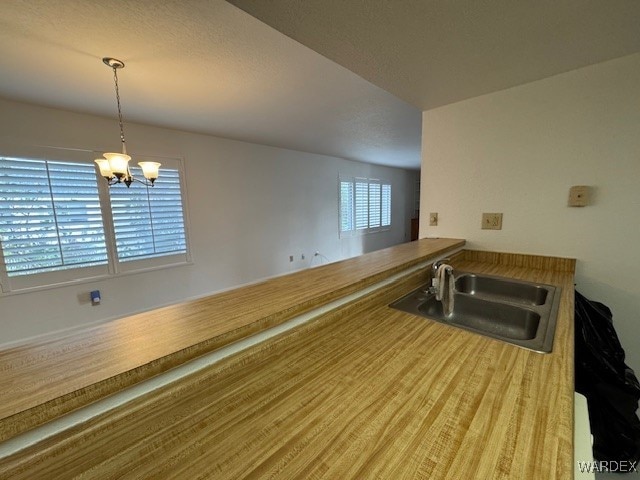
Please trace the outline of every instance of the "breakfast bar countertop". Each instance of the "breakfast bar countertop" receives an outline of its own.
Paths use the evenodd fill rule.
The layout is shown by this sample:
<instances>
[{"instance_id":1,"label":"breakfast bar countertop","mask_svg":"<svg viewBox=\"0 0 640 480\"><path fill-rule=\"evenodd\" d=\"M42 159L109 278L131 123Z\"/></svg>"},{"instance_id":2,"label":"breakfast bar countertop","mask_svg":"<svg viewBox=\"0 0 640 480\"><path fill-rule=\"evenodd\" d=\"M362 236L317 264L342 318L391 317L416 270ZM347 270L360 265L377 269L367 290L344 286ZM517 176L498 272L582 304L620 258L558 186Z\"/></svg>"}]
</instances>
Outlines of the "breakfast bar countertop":
<instances>
[{"instance_id":1,"label":"breakfast bar countertop","mask_svg":"<svg viewBox=\"0 0 640 480\"><path fill-rule=\"evenodd\" d=\"M231 290L126 317L59 335L44 336L0 351L0 442L38 425L209 352L285 321L290 318L369 286L418 263L464 245L464 239L426 239L392 247L338 262L300 271Z\"/></svg>"},{"instance_id":2,"label":"breakfast bar countertop","mask_svg":"<svg viewBox=\"0 0 640 480\"><path fill-rule=\"evenodd\" d=\"M560 286L562 291L553 353L541 354L389 308L388 304L424 281L425 272L416 272L310 322L232 356L212 366L61 434L0 462L0 476L10 474L12 478L43 478L44 474L67 478L185 478L416 479L518 479L565 480L573 477L573 264L560 259L464 251L453 258L455 268Z\"/></svg>"}]
</instances>

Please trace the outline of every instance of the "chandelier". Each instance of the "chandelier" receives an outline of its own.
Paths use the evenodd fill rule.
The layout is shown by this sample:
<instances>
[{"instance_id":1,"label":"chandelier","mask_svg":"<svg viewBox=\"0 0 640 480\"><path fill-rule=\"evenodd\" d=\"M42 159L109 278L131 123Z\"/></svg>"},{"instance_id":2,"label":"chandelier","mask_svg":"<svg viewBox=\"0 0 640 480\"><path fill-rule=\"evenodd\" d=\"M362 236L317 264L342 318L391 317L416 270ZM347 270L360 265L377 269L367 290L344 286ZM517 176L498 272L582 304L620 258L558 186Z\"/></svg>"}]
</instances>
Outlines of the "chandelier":
<instances>
[{"instance_id":1,"label":"chandelier","mask_svg":"<svg viewBox=\"0 0 640 480\"><path fill-rule=\"evenodd\" d=\"M153 186L156 179L158 179L160 163L144 161L138 163L143 173L145 180L133 177L129 168L129 162L131 158L127 153L123 125L117 74L118 69L124 68L124 63L114 58L106 57L102 61L113 70L116 97L120 132L120 137L122 145L122 152L118 153L108 152L103 154L103 158L96 159L95 161L99 168L101 174L107 181L109 186L121 183L123 183L128 187L135 181L143 184L147 186Z\"/></svg>"}]
</instances>

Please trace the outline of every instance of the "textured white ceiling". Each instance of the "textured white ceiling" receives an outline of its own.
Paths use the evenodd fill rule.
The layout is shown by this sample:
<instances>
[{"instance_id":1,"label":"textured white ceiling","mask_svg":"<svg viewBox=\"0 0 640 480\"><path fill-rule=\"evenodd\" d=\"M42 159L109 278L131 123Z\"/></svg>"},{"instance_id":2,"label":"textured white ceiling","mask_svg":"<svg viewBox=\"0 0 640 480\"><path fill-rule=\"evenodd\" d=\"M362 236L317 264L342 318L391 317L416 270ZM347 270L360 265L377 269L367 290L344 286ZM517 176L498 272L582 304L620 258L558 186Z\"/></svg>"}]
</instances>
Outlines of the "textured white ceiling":
<instances>
[{"instance_id":1,"label":"textured white ceiling","mask_svg":"<svg viewBox=\"0 0 640 480\"><path fill-rule=\"evenodd\" d=\"M425 110L507 88L640 51L640 0L303 0L228 0L266 23L408 102Z\"/></svg>"},{"instance_id":2,"label":"textured white ceiling","mask_svg":"<svg viewBox=\"0 0 640 480\"><path fill-rule=\"evenodd\" d=\"M114 117L115 105L111 73L99 60L104 56L120 57L128 66L119 74L125 120L186 130L381 164L420 168L420 111L554 75L569 70L640 51L640 0L269 0L229 0L292 38L288 38L223 0L0 0L0 93L2 97Z\"/></svg>"},{"instance_id":3,"label":"textured white ceiling","mask_svg":"<svg viewBox=\"0 0 640 480\"><path fill-rule=\"evenodd\" d=\"M115 117L115 100L111 70L100 61L105 56L120 58L126 65L119 77L125 123L133 121L375 163L419 169L421 111L268 26L223 0L158 1L154 0L0 0L0 96L7 98L77 111Z\"/></svg>"}]
</instances>

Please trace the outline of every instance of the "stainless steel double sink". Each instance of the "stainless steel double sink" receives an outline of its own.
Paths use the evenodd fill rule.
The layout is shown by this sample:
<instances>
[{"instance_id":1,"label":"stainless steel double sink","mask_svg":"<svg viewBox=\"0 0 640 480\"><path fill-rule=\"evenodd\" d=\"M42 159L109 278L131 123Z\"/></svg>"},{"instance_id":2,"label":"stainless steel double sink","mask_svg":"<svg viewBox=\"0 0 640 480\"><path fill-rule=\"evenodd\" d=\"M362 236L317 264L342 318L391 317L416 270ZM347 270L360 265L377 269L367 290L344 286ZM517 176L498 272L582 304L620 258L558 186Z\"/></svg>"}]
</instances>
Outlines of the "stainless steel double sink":
<instances>
[{"instance_id":1,"label":"stainless steel double sink","mask_svg":"<svg viewBox=\"0 0 640 480\"><path fill-rule=\"evenodd\" d=\"M444 315L442 303L436 299L434 294L428 292L429 285L425 285L392 303L390 307L507 342L525 348L543 353L550 353L552 349L560 298L561 289L555 286L528 282L502 277L464 272L455 272L454 307L450 315Z\"/></svg>"}]
</instances>

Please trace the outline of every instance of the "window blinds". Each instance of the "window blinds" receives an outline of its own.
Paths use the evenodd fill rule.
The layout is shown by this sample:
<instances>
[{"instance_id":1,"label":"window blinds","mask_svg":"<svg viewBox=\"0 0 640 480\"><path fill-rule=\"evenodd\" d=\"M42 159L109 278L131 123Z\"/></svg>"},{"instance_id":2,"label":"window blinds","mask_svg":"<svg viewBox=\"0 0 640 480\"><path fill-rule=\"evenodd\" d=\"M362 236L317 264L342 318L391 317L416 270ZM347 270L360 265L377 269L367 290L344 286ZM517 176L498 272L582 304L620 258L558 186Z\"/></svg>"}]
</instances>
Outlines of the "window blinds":
<instances>
[{"instance_id":1,"label":"window blinds","mask_svg":"<svg viewBox=\"0 0 640 480\"><path fill-rule=\"evenodd\" d=\"M352 234L356 232L363 233L378 231L382 229L388 229L391 225L391 185L375 179L357 178L343 178L339 179L340 234Z\"/></svg>"},{"instance_id":2,"label":"window blinds","mask_svg":"<svg viewBox=\"0 0 640 480\"><path fill-rule=\"evenodd\" d=\"M106 264L108 260L95 170L92 164L9 158L0 156L0 239L7 275L14 276L81 267Z\"/></svg>"},{"instance_id":3,"label":"window blinds","mask_svg":"<svg viewBox=\"0 0 640 480\"><path fill-rule=\"evenodd\" d=\"M129 261L138 259L186 252L186 241L180 185L179 170L163 168L161 177L157 179L154 186L150 187L134 182L130 188L111 188L110 193L118 259L122 261ZM142 173L138 167L131 167L131 173L141 179Z\"/></svg>"}]
</instances>

